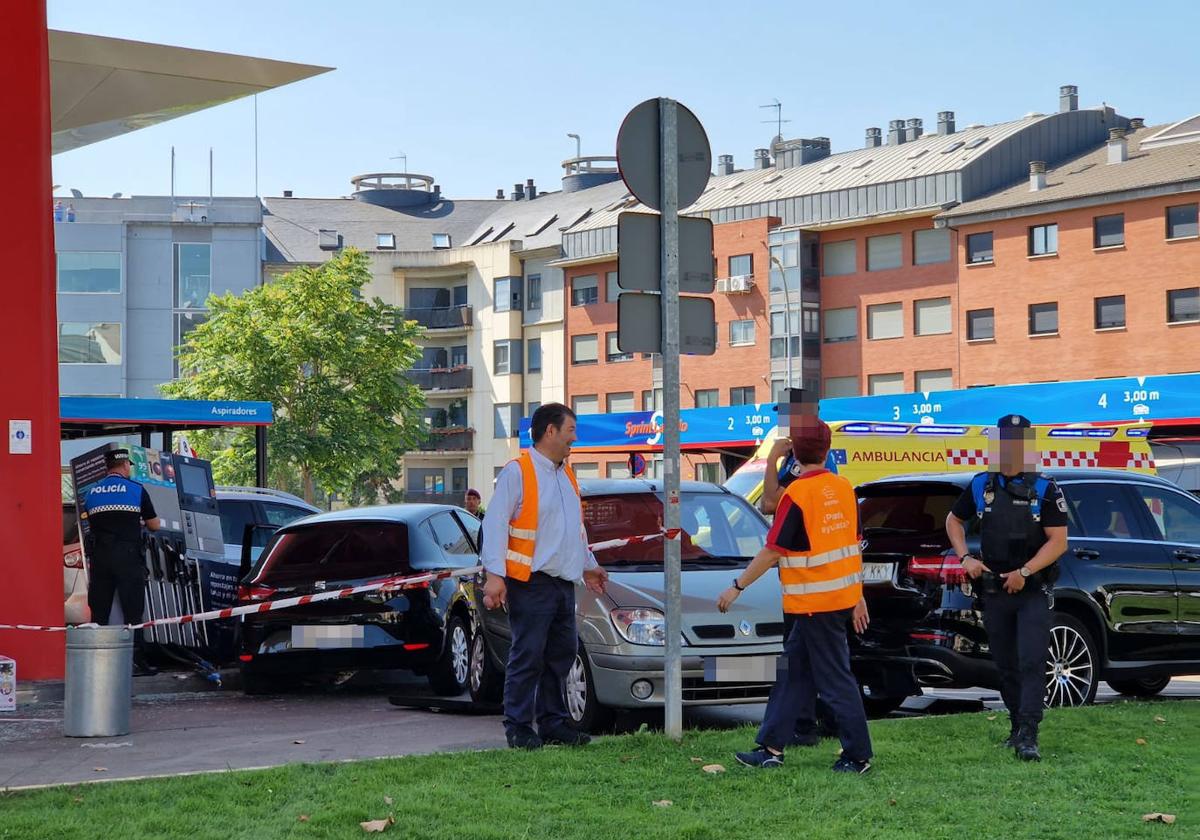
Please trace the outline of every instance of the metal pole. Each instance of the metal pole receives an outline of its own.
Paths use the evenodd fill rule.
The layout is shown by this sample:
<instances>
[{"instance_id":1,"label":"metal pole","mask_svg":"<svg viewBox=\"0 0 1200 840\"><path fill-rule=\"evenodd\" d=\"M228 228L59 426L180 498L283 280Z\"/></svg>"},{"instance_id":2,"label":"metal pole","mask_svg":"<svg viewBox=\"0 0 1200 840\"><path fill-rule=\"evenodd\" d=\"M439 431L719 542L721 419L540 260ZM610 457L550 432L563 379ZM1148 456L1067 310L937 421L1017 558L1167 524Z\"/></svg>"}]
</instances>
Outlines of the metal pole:
<instances>
[{"instance_id":1,"label":"metal pole","mask_svg":"<svg viewBox=\"0 0 1200 840\"><path fill-rule=\"evenodd\" d=\"M778 257L771 255L770 260L780 269L785 296L785 348L787 388L793 388L792 367L791 336L791 326L790 317L792 309L791 295L785 269Z\"/></svg>"},{"instance_id":2,"label":"metal pole","mask_svg":"<svg viewBox=\"0 0 1200 840\"><path fill-rule=\"evenodd\" d=\"M675 100L659 98L661 187L662 349L664 434L663 439L664 527L669 530L680 528L680 448L679 425L680 403L679 255L677 110ZM677 539L665 540L664 568L666 601L665 678L665 730L668 737L675 740L682 739L681 598L681 542Z\"/></svg>"},{"instance_id":3,"label":"metal pole","mask_svg":"<svg viewBox=\"0 0 1200 840\"><path fill-rule=\"evenodd\" d=\"M259 425L255 427L255 465L256 483L258 487L267 487L267 427Z\"/></svg>"}]
</instances>

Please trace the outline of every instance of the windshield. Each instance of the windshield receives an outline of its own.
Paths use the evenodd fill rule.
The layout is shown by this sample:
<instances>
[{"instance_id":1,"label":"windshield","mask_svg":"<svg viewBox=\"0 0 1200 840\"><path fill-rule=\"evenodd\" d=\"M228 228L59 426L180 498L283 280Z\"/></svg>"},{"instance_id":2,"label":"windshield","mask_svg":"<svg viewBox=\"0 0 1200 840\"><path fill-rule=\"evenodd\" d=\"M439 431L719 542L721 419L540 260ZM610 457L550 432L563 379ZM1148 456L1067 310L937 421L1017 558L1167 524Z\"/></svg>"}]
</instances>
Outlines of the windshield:
<instances>
[{"instance_id":1,"label":"windshield","mask_svg":"<svg viewBox=\"0 0 1200 840\"><path fill-rule=\"evenodd\" d=\"M765 461L748 463L739 469L722 485L735 494L748 500L753 492L764 480L765 472Z\"/></svg>"},{"instance_id":2,"label":"windshield","mask_svg":"<svg viewBox=\"0 0 1200 840\"><path fill-rule=\"evenodd\" d=\"M714 493L682 493L681 498L682 560L691 564L740 564L751 558L764 546L767 528L763 519L740 497ZM662 527L663 507L661 497L651 493L588 496L582 502L589 543L660 533ZM653 565L661 568L664 551L662 539L596 551L595 555L600 565Z\"/></svg>"},{"instance_id":3,"label":"windshield","mask_svg":"<svg viewBox=\"0 0 1200 840\"><path fill-rule=\"evenodd\" d=\"M410 572L407 527L399 523L370 521L366 522L331 522L299 527L279 534L260 560L251 578L254 582L279 586L312 584L316 581L349 580L386 576Z\"/></svg>"},{"instance_id":4,"label":"windshield","mask_svg":"<svg viewBox=\"0 0 1200 840\"><path fill-rule=\"evenodd\" d=\"M859 503L860 528L867 539L879 543L879 538L896 537L917 537L935 540L949 546L945 528L946 518L961 492L956 486L924 485L906 486L888 485L862 493Z\"/></svg>"}]
</instances>

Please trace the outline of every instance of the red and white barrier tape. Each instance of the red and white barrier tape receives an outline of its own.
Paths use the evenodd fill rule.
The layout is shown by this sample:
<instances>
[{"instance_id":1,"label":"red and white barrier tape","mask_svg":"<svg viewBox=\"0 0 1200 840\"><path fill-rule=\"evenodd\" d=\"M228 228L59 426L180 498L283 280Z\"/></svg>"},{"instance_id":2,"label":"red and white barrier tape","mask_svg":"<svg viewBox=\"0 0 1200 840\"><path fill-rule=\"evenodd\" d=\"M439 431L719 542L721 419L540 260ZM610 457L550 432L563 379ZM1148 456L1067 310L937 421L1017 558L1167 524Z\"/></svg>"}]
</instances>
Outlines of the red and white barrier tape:
<instances>
[{"instance_id":1,"label":"red and white barrier tape","mask_svg":"<svg viewBox=\"0 0 1200 840\"><path fill-rule=\"evenodd\" d=\"M664 538L670 540L679 539L683 529L670 529L656 534L644 535L626 538L615 539L593 543L588 546L592 552L648 542Z\"/></svg>"}]
</instances>

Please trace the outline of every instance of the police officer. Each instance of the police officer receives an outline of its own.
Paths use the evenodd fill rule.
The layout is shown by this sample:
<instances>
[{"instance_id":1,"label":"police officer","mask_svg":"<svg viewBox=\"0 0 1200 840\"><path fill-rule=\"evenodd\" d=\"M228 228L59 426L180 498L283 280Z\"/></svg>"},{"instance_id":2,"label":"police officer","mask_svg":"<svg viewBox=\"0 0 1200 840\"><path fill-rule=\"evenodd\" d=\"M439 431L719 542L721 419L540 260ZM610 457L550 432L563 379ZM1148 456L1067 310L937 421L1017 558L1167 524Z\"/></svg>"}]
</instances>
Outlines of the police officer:
<instances>
[{"instance_id":1,"label":"police officer","mask_svg":"<svg viewBox=\"0 0 1200 840\"><path fill-rule=\"evenodd\" d=\"M1043 716L1053 585L1058 569L1054 564L1067 548L1067 522L1066 501L1057 485L1047 476L1036 473L1030 420L1012 413L998 420L998 448L987 472L976 474L947 517L946 528L950 541L982 602L988 643L1001 678L1001 693L1010 717L1010 733L1006 742L1022 760L1039 760L1038 729ZM979 557L967 551L964 523L973 518L979 520L981 549Z\"/></svg>"},{"instance_id":2,"label":"police officer","mask_svg":"<svg viewBox=\"0 0 1200 840\"><path fill-rule=\"evenodd\" d=\"M124 448L105 452L107 475L87 491L84 504L90 535L91 570L88 594L88 600L93 622L108 625L114 594L119 597L125 621L133 625L142 621L144 606L145 567L142 552L141 525L152 531L160 528L160 522L148 493L142 485L130 479L131 468L129 451ZM140 652L136 672L147 673L154 671L141 661Z\"/></svg>"}]
</instances>

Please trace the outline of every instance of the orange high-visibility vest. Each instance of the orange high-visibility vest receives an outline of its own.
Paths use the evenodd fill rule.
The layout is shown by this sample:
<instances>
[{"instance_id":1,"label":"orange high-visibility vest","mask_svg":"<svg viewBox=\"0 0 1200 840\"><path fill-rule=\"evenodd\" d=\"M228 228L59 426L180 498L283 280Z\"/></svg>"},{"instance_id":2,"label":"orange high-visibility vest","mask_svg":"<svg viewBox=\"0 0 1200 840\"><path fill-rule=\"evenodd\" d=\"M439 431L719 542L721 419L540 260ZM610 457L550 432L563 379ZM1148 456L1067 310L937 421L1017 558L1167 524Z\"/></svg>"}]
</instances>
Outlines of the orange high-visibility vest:
<instances>
[{"instance_id":1,"label":"orange high-visibility vest","mask_svg":"<svg viewBox=\"0 0 1200 840\"><path fill-rule=\"evenodd\" d=\"M802 512L810 549L801 552L785 551L780 559L779 572L783 595L783 611L790 614L809 614L835 611L854 607L862 596L862 565L858 529L857 501L853 488L845 478L828 472L794 480L787 488L786 495Z\"/></svg>"},{"instance_id":2,"label":"orange high-visibility vest","mask_svg":"<svg viewBox=\"0 0 1200 840\"><path fill-rule=\"evenodd\" d=\"M519 510L509 522L506 562L506 576L519 581L528 581L532 573L532 567L538 523L539 499L537 478L531 454L527 449L515 460L520 467L522 478L522 497ZM563 467L578 497L579 485L571 467L564 463Z\"/></svg>"}]
</instances>

